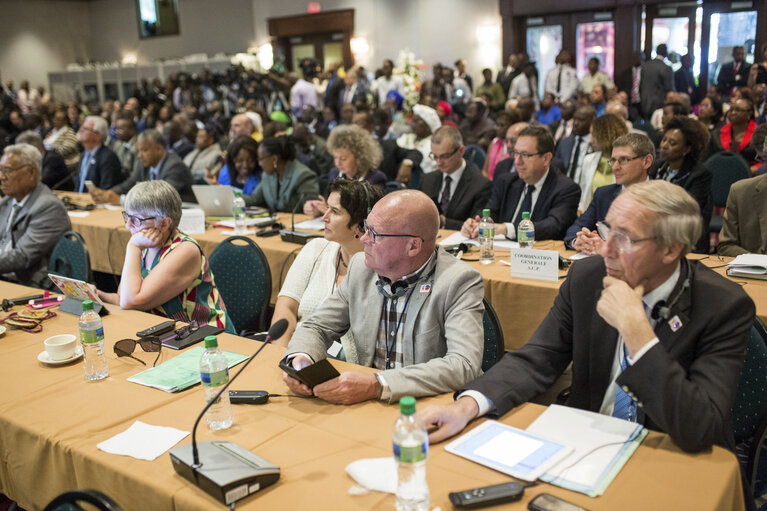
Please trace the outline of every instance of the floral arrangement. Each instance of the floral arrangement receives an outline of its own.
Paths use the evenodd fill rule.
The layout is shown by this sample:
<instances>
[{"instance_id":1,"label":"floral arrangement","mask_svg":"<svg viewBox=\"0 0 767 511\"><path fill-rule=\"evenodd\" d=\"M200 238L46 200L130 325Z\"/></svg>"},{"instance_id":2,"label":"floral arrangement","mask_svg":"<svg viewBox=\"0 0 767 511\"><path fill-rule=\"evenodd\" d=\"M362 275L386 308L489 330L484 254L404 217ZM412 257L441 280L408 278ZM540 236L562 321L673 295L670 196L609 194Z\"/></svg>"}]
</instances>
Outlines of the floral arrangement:
<instances>
[{"instance_id":1,"label":"floral arrangement","mask_svg":"<svg viewBox=\"0 0 767 511\"><path fill-rule=\"evenodd\" d=\"M424 71L426 67L424 63L421 59L416 59L413 53L407 48L399 51L394 72L402 77L405 85L404 104L405 115L409 115L411 108L419 102L421 85L424 79Z\"/></svg>"}]
</instances>

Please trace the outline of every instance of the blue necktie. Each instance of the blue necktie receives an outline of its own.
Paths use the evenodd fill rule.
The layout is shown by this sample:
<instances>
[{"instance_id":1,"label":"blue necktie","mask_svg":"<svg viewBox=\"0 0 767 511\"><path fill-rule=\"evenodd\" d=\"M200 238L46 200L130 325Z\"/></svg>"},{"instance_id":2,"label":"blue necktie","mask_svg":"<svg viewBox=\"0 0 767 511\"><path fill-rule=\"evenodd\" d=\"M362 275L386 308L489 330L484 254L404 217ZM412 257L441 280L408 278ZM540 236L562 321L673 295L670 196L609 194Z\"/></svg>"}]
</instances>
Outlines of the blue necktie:
<instances>
[{"instance_id":1,"label":"blue necktie","mask_svg":"<svg viewBox=\"0 0 767 511\"><path fill-rule=\"evenodd\" d=\"M637 404L620 386L616 386L616 393L613 414L614 417L619 418L633 422L636 422L637 418ZM623 348L620 363L620 367L622 373L628 365L628 353L624 343ZM648 309L647 305L643 303L646 315L648 313Z\"/></svg>"},{"instance_id":2,"label":"blue necktie","mask_svg":"<svg viewBox=\"0 0 767 511\"><path fill-rule=\"evenodd\" d=\"M83 155L80 172L80 180L78 192L83 193L84 192L85 182L87 176L88 168L90 163L91 153L86 150Z\"/></svg>"}]
</instances>

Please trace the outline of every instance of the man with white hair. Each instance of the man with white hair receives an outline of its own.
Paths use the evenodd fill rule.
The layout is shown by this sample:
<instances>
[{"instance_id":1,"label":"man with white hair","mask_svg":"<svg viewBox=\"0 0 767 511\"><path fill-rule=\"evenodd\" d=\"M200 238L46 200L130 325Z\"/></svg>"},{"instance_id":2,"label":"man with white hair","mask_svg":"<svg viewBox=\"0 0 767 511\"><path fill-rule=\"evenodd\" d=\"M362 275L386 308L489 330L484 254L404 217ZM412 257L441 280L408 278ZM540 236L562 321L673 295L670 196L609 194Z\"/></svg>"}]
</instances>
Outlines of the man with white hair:
<instances>
[{"instance_id":1,"label":"man with white hair","mask_svg":"<svg viewBox=\"0 0 767 511\"><path fill-rule=\"evenodd\" d=\"M122 174L120 161L113 151L104 145L108 138L108 126L106 120L98 116L88 116L77 132L77 139L83 147L84 151L77 167L78 171L73 177L75 191L83 193L88 191L85 181L92 181L97 188L108 189L118 184L122 179Z\"/></svg>"},{"instance_id":2,"label":"man with white hair","mask_svg":"<svg viewBox=\"0 0 767 511\"><path fill-rule=\"evenodd\" d=\"M64 205L40 179L40 171L42 164L42 155L38 149L28 144L16 144L5 147L0 163L0 188L5 196L0 201L0 274L4 280L8 280L35 287L42 287L47 279L47 265L49 256L62 234L71 229L71 224Z\"/></svg>"}]
</instances>

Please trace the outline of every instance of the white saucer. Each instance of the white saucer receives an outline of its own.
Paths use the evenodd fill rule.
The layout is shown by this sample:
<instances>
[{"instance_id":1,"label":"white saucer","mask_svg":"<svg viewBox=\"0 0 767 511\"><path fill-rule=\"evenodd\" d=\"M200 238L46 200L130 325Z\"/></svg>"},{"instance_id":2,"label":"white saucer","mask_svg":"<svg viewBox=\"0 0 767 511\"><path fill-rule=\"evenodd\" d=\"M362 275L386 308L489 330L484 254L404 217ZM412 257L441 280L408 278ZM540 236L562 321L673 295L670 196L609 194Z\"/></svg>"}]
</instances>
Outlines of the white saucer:
<instances>
[{"instance_id":1,"label":"white saucer","mask_svg":"<svg viewBox=\"0 0 767 511\"><path fill-rule=\"evenodd\" d=\"M50 365L60 365L68 363L78 359L83 356L83 350L82 346L78 344L73 355L67 359L59 360L53 360L49 358L47 351L42 351L37 357L40 362Z\"/></svg>"}]
</instances>

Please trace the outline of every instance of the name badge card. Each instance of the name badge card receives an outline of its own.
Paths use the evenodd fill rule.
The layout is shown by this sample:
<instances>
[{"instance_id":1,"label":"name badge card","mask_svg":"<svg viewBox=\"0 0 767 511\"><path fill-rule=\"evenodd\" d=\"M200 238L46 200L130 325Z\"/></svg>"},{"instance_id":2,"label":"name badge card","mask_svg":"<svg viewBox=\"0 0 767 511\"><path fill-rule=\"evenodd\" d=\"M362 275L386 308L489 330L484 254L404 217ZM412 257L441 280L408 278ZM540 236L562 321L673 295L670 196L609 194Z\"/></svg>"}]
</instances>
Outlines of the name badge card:
<instances>
[{"instance_id":1,"label":"name badge card","mask_svg":"<svg viewBox=\"0 0 767 511\"><path fill-rule=\"evenodd\" d=\"M511 276L557 282L559 277L558 258L558 251L532 249L526 248L510 248Z\"/></svg>"}]
</instances>

